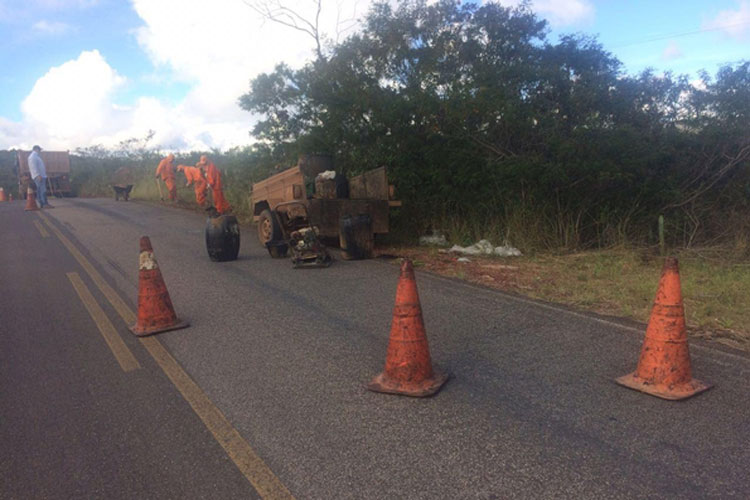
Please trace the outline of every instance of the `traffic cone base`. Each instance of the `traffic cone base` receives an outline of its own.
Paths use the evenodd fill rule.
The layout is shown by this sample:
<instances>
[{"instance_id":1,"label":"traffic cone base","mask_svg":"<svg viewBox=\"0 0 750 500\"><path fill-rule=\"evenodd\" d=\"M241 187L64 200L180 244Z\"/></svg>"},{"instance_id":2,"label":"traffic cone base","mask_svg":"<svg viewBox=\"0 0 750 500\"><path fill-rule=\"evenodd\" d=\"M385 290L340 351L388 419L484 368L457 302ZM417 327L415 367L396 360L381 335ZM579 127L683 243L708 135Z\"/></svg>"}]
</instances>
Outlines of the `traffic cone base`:
<instances>
[{"instance_id":1,"label":"traffic cone base","mask_svg":"<svg viewBox=\"0 0 750 500\"><path fill-rule=\"evenodd\" d=\"M634 372L627 375L617 378L616 381L620 385L664 399L671 400L683 400L710 389L713 385L695 379L683 384L675 385L653 384L639 377Z\"/></svg>"},{"instance_id":2,"label":"traffic cone base","mask_svg":"<svg viewBox=\"0 0 750 500\"><path fill-rule=\"evenodd\" d=\"M415 397L425 397L430 396L438 392L444 384L450 378L450 374L446 374L434 373L432 378L416 383L412 382L405 383L389 378L385 373L381 373L374 378L366 387L370 391L385 393L403 395Z\"/></svg>"},{"instance_id":3,"label":"traffic cone base","mask_svg":"<svg viewBox=\"0 0 750 500\"><path fill-rule=\"evenodd\" d=\"M188 322L179 320L177 320L177 323L161 327L157 326L149 327L139 327L137 324L132 326L129 328L131 332L138 336L147 336L159 333L175 330L186 328L190 326Z\"/></svg>"},{"instance_id":4,"label":"traffic cone base","mask_svg":"<svg viewBox=\"0 0 750 500\"><path fill-rule=\"evenodd\" d=\"M138 310L136 324L129 328L136 336L146 336L158 333L180 329L188 327L188 323L177 318L168 292L152 249L149 238L145 236L140 239L139 272Z\"/></svg>"}]
</instances>

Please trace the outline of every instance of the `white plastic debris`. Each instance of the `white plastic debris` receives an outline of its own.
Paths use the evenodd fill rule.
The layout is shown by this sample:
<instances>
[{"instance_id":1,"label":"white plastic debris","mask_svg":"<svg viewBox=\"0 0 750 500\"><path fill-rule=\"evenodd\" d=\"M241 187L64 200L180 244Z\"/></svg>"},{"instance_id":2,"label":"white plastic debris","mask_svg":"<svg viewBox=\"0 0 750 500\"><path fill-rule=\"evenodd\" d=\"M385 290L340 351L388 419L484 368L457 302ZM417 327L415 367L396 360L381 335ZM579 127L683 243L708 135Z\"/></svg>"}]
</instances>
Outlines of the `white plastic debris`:
<instances>
[{"instance_id":1,"label":"white plastic debris","mask_svg":"<svg viewBox=\"0 0 750 500\"><path fill-rule=\"evenodd\" d=\"M333 170L329 170L320 173L317 175L316 180L334 180L336 176L336 172Z\"/></svg>"},{"instance_id":2,"label":"white plastic debris","mask_svg":"<svg viewBox=\"0 0 750 500\"><path fill-rule=\"evenodd\" d=\"M457 245L452 246L449 251L456 253L459 253L467 255L477 255L486 254L488 255L493 253L494 249L493 245L489 241L485 240L480 240L480 241L470 246L466 247L462 247Z\"/></svg>"},{"instance_id":3,"label":"white plastic debris","mask_svg":"<svg viewBox=\"0 0 750 500\"><path fill-rule=\"evenodd\" d=\"M449 249L449 252L460 253L466 255L485 255L508 256L522 256L521 252L517 248L510 246L501 246L495 247L487 240L480 240L479 242L467 247L462 247L458 245L455 245Z\"/></svg>"},{"instance_id":4,"label":"white plastic debris","mask_svg":"<svg viewBox=\"0 0 750 500\"><path fill-rule=\"evenodd\" d=\"M469 258L465 257L461 257L457 259L457 262L462 263L467 263L472 261Z\"/></svg>"},{"instance_id":5,"label":"white plastic debris","mask_svg":"<svg viewBox=\"0 0 750 500\"><path fill-rule=\"evenodd\" d=\"M448 246L449 244L445 236L440 233L436 232L431 235L427 235L419 237L419 242L420 246Z\"/></svg>"},{"instance_id":6,"label":"white plastic debris","mask_svg":"<svg viewBox=\"0 0 750 500\"><path fill-rule=\"evenodd\" d=\"M494 248L494 255L501 256L520 256L523 254L517 248L510 246L499 246Z\"/></svg>"}]
</instances>

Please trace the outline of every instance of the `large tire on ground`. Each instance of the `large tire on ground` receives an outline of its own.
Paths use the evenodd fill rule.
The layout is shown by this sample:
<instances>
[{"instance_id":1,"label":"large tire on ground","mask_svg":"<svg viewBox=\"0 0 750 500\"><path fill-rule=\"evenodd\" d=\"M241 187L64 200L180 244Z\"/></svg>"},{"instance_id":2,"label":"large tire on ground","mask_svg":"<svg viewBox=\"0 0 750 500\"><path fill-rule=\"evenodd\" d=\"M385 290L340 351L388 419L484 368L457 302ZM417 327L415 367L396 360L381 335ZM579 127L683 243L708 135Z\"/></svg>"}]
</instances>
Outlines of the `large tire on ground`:
<instances>
[{"instance_id":1,"label":"large tire on ground","mask_svg":"<svg viewBox=\"0 0 750 500\"><path fill-rule=\"evenodd\" d=\"M232 215L224 215L219 217L210 217L207 221L205 236L207 250L209 257L212 261L219 262L236 260L239 252L240 242L240 237L239 226L236 217Z\"/></svg>"},{"instance_id":2,"label":"large tire on ground","mask_svg":"<svg viewBox=\"0 0 750 500\"><path fill-rule=\"evenodd\" d=\"M342 252L342 257L346 260L350 260L369 259L373 258L374 242L374 235L372 231L372 222L369 214L360 214L355 216L349 215L341 215L339 228L340 240L339 244Z\"/></svg>"}]
</instances>

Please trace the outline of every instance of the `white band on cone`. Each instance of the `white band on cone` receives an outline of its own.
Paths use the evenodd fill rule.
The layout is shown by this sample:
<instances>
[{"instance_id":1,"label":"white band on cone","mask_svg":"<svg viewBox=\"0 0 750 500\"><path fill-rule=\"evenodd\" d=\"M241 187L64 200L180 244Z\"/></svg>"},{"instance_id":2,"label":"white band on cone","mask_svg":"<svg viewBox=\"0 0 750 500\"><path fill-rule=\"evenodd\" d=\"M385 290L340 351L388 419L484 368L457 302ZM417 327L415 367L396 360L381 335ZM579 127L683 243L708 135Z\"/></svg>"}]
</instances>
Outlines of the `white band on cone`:
<instances>
[{"instance_id":1,"label":"white band on cone","mask_svg":"<svg viewBox=\"0 0 750 500\"><path fill-rule=\"evenodd\" d=\"M149 270L158 269L158 264L154 256L153 252L144 251L140 253L139 258L139 270Z\"/></svg>"}]
</instances>

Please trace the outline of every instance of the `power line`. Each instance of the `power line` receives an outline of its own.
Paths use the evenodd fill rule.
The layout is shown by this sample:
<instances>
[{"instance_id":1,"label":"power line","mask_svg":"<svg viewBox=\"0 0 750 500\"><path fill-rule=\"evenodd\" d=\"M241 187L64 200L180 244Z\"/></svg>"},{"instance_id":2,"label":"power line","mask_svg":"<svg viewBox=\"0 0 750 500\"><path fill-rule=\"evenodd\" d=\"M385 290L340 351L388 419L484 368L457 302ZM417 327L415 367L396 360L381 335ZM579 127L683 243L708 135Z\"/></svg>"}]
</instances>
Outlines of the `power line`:
<instances>
[{"instance_id":1,"label":"power line","mask_svg":"<svg viewBox=\"0 0 750 500\"><path fill-rule=\"evenodd\" d=\"M742 22L718 26L697 30L666 35L660 35L649 38L631 42L627 42L611 45L610 48L619 48L658 41L667 39L683 37L707 32L748 25L750 25L750 19L749 19Z\"/></svg>"}]
</instances>

